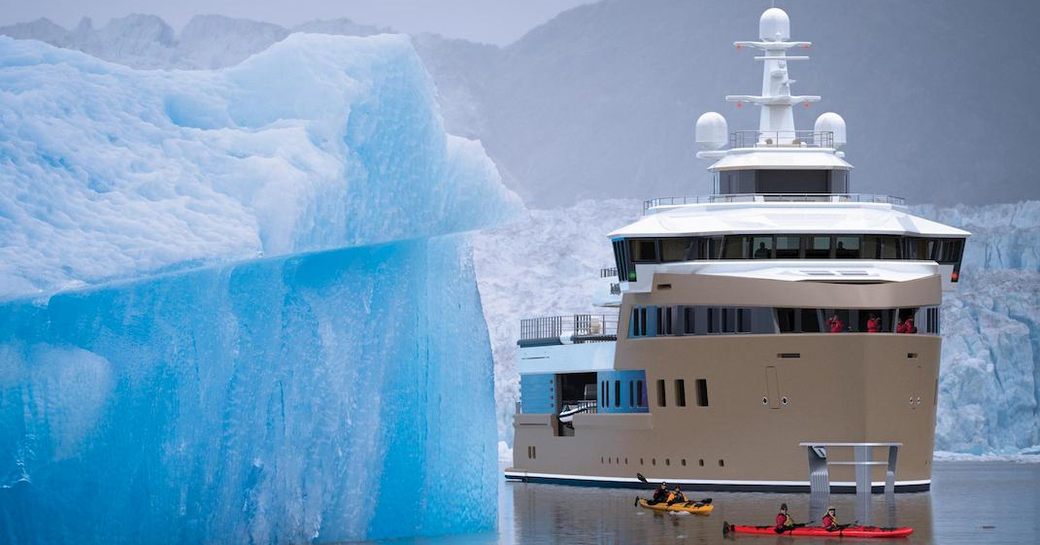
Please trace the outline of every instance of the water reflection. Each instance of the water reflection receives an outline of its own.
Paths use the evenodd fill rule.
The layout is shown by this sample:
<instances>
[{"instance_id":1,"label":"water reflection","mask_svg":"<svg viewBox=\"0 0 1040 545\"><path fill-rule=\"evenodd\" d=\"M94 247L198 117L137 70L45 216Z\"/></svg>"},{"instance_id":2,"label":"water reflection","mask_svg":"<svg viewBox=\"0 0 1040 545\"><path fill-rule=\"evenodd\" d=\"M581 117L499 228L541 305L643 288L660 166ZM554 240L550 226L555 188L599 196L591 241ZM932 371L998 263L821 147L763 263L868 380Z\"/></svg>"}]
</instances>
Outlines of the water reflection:
<instances>
[{"instance_id":1,"label":"water reflection","mask_svg":"<svg viewBox=\"0 0 1040 545\"><path fill-rule=\"evenodd\" d=\"M723 520L735 523L771 524L780 503L786 501L795 520L801 522L808 518L810 494L734 493L690 493L699 497L711 496L716 510L709 516L658 514L632 505L639 491L502 482L499 497L499 533L394 541L398 543L485 545L626 544L728 544L740 542L756 545L793 545L797 543L868 543L859 539L793 538L789 536L722 536ZM895 495L893 505L880 493L869 498L874 523L885 524L893 516L895 525L914 527L913 536L885 543L917 544L1040 543L1040 464L954 462L936 464L932 492ZM828 501L836 507L841 522L851 522L855 518L857 497L851 494L831 495Z\"/></svg>"},{"instance_id":2,"label":"water reflection","mask_svg":"<svg viewBox=\"0 0 1040 545\"><path fill-rule=\"evenodd\" d=\"M808 517L810 494L736 493L711 493L716 508L710 516L662 514L632 506L637 491L574 488L570 487L516 483L507 483L507 495L512 497L513 520L511 541L502 541L509 543L548 545L563 544L666 543L717 544L748 540L758 543L791 543L802 540L788 536L722 536L723 521L751 524L771 524L781 502L786 502L794 519L800 523ZM914 526L915 532L909 543L927 543L932 541L932 498L930 493L896 494L894 506L888 505L883 495L874 495L870 500L870 508L877 522L886 520L893 506L896 524ZM840 521L852 522L857 502L856 495L832 495L829 502L837 508ZM812 539L814 543L842 541L835 539ZM503 537L511 528L502 527Z\"/></svg>"}]
</instances>

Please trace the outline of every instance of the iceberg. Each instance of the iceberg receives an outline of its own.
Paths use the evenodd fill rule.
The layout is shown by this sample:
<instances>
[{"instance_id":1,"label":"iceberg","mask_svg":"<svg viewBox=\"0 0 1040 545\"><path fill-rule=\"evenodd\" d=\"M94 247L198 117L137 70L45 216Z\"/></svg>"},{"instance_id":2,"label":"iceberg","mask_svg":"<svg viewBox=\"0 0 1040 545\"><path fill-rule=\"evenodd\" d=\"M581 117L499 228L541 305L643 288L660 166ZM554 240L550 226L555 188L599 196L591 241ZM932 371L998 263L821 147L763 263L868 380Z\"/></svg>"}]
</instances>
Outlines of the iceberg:
<instances>
[{"instance_id":1,"label":"iceberg","mask_svg":"<svg viewBox=\"0 0 1040 545\"><path fill-rule=\"evenodd\" d=\"M0 38L0 535L5 543L284 543L327 542L492 530L495 524L496 458L491 352L466 231L491 225L518 212L519 200L505 188L479 143L445 135L437 110L434 89L406 37L292 36L236 66L211 72L137 71L39 43Z\"/></svg>"}]
</instances>

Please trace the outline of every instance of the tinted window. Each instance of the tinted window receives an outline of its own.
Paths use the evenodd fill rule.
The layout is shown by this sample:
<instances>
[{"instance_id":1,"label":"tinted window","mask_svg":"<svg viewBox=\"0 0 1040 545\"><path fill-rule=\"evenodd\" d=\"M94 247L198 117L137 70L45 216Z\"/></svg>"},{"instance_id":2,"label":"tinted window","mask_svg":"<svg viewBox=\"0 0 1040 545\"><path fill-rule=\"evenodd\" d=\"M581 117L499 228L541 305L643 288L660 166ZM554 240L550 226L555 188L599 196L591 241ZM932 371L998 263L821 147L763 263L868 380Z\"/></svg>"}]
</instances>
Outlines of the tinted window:
<instances>
[{"instance_id":1,"label":"tinted window","mask_svg":"<svg viewBox=\"0 0 1040 545\"><path fill-rule=\"evenodd\" d=\"M801 236L789 236L777 235L775 243L775 257L779 259L795 259L799 258L801 240Z\"/></svg>"},{"instance_id":2,"label":"tinted window","mask_svg":"<svg viewBox=\"0 0 1040 545\"><path fill-rule=\"evenodd\" d=\"M631 242L632 252L632 257L635 262L654 262L658 261L657 254L657 242L654 240L634 240Z\"/></svg>"},{"instance_id":3,"label":"tinted window","mask_svg":"<svg viewBox=\"0 0 1040 545\"><path fill-rule=\"evenodd\" d=\"M751 257L755 259L768 259L773 257L773 240L772 236L756 236L751 238Z\"/></svg>"},{"instance_id":4,"label":"tinted window","mask_svg":"<svg viewBox=\"0 0 1040 545\"><path fill-rule=\"evenodd\" d=\"M808 259L826 259L830 258L831 250L831 236L810 236L805 253L805 257Z\"/></svg>"},{"instance_id":5,"label":"tinted window","mask_svg":"<svg viewBox=\"0 0 1040 545\"><path fill-rule=\"evenodd\" d=\"M837 236L835 244L835 257L838 259L858 259L861 257L860 246L860 237L856 236Z\"/></svg>"}]
</instances>

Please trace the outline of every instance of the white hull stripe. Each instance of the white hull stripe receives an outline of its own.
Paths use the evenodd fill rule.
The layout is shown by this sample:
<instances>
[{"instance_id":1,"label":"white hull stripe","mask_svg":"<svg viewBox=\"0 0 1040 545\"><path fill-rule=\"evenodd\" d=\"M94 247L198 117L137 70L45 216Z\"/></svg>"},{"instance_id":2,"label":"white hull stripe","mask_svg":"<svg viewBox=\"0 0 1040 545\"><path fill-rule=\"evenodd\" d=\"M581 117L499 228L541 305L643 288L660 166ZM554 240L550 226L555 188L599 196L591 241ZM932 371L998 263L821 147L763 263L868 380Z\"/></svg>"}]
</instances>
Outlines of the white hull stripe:
<instances>
[{"instance_id":1,"label":"white hull stripe","mask_svg":"<svg viewBox=\"0 0 1040 545\"><path fill-rule=\"evenodd\" d=\"M654 482L666 481L673 484L715 485L771 486L810 486L810 481L766 481L744 480L708 480L696 479L658 478L648 476L647 481ZM585 475L575 475L509 471L505 471L505 477L510 478L542 478L576 480L603 482L641 482L637 479L626 477L612 477ZM895 486L909 486L930 485L931 480L920 480L896 481ZM855 486L856 482L832 481L830 486ZM885 486L885 481L873 481L871 487Z\"/></svg>"}]
</instances>

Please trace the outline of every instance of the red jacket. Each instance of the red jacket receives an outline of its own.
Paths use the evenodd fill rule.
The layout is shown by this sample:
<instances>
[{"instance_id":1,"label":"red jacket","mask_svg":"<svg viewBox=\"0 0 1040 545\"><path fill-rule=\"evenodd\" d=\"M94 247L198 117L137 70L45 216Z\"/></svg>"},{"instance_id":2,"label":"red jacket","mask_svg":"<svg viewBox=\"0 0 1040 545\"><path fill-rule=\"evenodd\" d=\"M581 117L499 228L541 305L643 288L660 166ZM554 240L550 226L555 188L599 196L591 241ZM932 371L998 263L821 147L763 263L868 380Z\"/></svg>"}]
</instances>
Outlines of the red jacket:
<instances>
[{"instance_id":1,"label":"red jacket","mask_svg":"<svg viewBox=\"0 0 1040 545\"><path fill-rule=\"evenodd\" d=\"M868 319L867 324L867 331L870 333L877 333L880 329L880 325L879 320L873 319Z\"/></svg>"},{"instance_id":2,"label":"red jacket","mask_svg":"<svg viewBox=\"0 0 1040 545\"><path fill-rule=\"evenodd\" d=\"M838 524L836 518L837 517L833 517L828 513L823 516L822 522L822 526L825 528L829 528Z\"/></svg>"},{"instance_id":3,"label":"red jacket","mask_svg":"<svg viewBox=\"0 0 1040 545\"><path fill-rule=\"evenodd\" d=\"M845 326L844 322L840 319L835 319L830 322L830 333L837 333L845 331Z\"/></svg>"},{"instance_id":4,"label":"red jacket","mask_svg":"<svg viewBox=\"0 0 1040 545\"><path fill-rule=\"evenodd\" d=\"M777 514L775 521L776 528L781 529L788 527L789 516L782 512ZM793 527L793 520L792 525Z\"/></svg>"}]
</instances>

